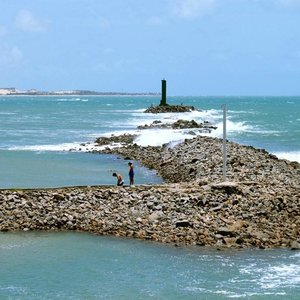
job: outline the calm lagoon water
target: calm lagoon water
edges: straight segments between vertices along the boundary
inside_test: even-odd
[[[229,299],[233,298],[248,299],[299,299],[300,291],[300,253],[287,250],[236,250],[220,251],[196,247],[177,248],[172,246],[142,241],[110,237],[97,236],[84,233],[68,232],[28,232],[24,233],[0,233],[0,299]]]

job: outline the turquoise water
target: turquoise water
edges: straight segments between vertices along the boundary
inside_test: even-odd
[[[112,172],[119,172],[124,175],[125,182],[129,183],[128,175],[128,162],[116,156],[110,155],[97,155],[89,153],[50,152],[46,151],[42,152],[38,151],[6,151],[0,150],[1,182],[0,184],[1,188],[24,188],[28,187],[33,188],[70,186],[110,185],[116,183],[116,179],[112,176]],[[140,165],[139,162],[135,162],[135,184],[148,183],[154,184],[162,182],[162,179],[158,176],[154,170],[150,170]]]
[[[81,233],[0,233],[0,299],[229,299],[233,298],[244,299],[299,299],[300,291],[300,253],[287,250],[245,250],[241,251],[233,250],[224,251],[206,250],[202,248],[176,248],[171,246],[141,241],[108,237],[104,237]]]
[[[208,135],[222,138],[222,105],[227,104],[228,109],[227,134],[229,140],[265,149],[283,158],[300,161],[300,97],[170,97],[168,101],[172,104],[178,104],[193,105],[202,111],[180,114],[164,114],[160,115],[144,114],[143,110],[153,104],[159,103],[159,96],[83,96],[79,97],[69,96],[36,96],[32,97],[24,96],[0,96],[0,119],[1,129],[0,151],[1,161],[0,170],[3,179],[0,183],[0,187],[11,187],[16,186],[23,187],[106,184],[114,184],[114,180],[110,175],[111,170],[116,170],[127,175],[127,162],[101,155],[95,156],[78,152],[70,153],[69,149],[87,151],[86,147],[81,146],[82,143],[91,143],[98,137],[104,135],[127,133],[137,133],[139,136],[136,141],[139,145],[159,145],[169,142],[193,137],[188,130],[137,130],[138,125],[148,124],[157,119],[167,122],[173,122],[180,118],[199,121],[209,121],[219,128]],[[157,183],[162,181],[156,174],[142,168],[135,162],[137,172],[136,183]],[[67,170],[72,168],[72,174]]]

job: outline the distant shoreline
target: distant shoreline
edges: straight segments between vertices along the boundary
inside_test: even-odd
[[[86,90],[56,91],[40,91],[36,90],[20,91],[15,88],[0,88],[0,96],[158,96],[162,95],[160,93],[148,92],[113,92],[99,92]]]
[[[160,94],[152,93],[107,93],[89,94],[57,94],[53,93],[45,94],[39,94],[21,93],[17,93],[15,94],[0,94],[0,96],[160,96]]]

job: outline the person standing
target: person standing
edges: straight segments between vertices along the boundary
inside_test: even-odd
[[[130,162],[128,163],[129,169],[129,177],[130,185],[134,185],[134,168],[132,163]]]

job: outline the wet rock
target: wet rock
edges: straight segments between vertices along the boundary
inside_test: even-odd
[[[183,221],[177,221],[175,225],[177,226],[175,227],[193,227],[193,224],[186,220],[181,220]]]
[[[113,143],[130,144],[132,144],[137,135],[127,134],[122,134],[124,135],[119,135],[117,136],[113,135],[110,137],[100,137],[95,140],[95,142],[98,146],[109,145]]]
[[[207,122],[201,123],[197,123],[196,121],[192,120],[184,120],[180,119],[173,123],[164,123],[161,121],[154,121],[150,124],[140,125],[136,128],[141,129],[151,129],[155,128],[166,129],[191,129],[193,128],[202,129],[198,131],[200,132],[207,132],[207,130],[213,130],[218,128]],[[192,131],[189,131],[188,134],[196,135],[196,133]]]
[[[158,106],[152,106],[145,110],[144,112],[147,113],[173,113],[184,112],[188,112],[196,110],[194,106],[175,105],[160,105]]]
[[[291,250],[300,250],[300,243],[296,242],[298,241],[294,241],[291,243],[291,247],[290,245]]]

